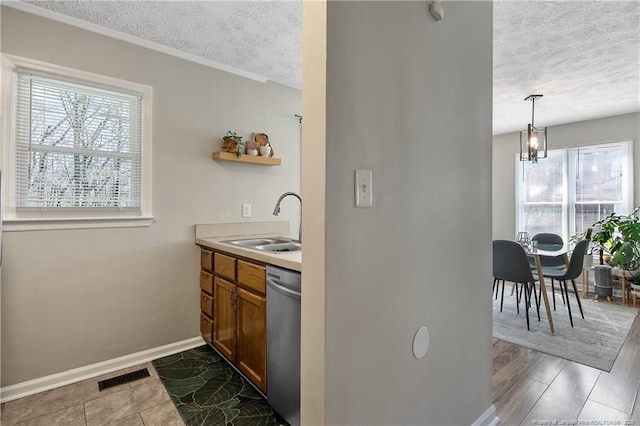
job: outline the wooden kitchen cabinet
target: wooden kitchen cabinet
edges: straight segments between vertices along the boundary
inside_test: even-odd
[[[266,283],[266,269],[264,264],[241,258],[231,254],[214,251],[212,256],[213,284],[212,302],[213,334],[212,344],[226,359],[232,363],[258,388],[266,394]],[[201,284],[203,299],[201,299],[201,312],[204,317],[209,301],[205,289],[209,278],[206,271],[201,271]]]
[[[214,271],[213,266],[213,251],[202,248],[201,251],[201,269],[202,269],[211,273]]]
[[[254,294],[239,287],[237,293],[237,332],[236,363],[239,369],[259,388],[266,393],[266,297]]]
[[[228,359],[234,363],[236,360],[236,305],[237,287],[236,285],[216,276],[214,280],[214,346]]]
[[[213,340],[213,270],[213,251],[202,248],[201,251],[200,288],[200,310],[200,329],[202,337],[207,343],[211,343]]]
[[[200,325],[201,331],[203,338],[207,343],[211,343],[212,341],[212,333],[213,321],[206,315],[202,313],[201,314],[201,321]]]
[[[213,318],[213,296],[210,295],[203,291],[201,291],[201,296],[200,305],[201,313],[206,314],[209,318]]]
[[[216,252],[214,254],[214,270],[215,274],[231,280],[235,280],[236,264],[236,258]]]

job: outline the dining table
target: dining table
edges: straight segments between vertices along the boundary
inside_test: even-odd
[[[569,250],[569,246],[564,246],[560,248],[552,247],[545,247],[543,248],[525,247],[525,249],[527,256],[533,259],[535,263],[537,271],[542,298],[545,309],[547,315],[550,332],[553,336],[555,333],[551,310],[546,289],[544,277],[540,259],[542,257],[552,257],[563,256],[565,263],[568,268],[569,262],[568,254]]]

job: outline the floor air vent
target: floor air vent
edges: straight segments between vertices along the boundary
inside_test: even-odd
[[[99,391],[115,386],[123,384],[151,376],[148,371],[145,367],[144,369],[139,370],[108,379],[99,381]]]

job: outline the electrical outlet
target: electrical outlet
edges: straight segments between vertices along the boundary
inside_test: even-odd
[[[242,206],[242,217],[245,218],[250,218],[252,215],[252,205],[249,203],[243,203]]]
[[[372,207],[372,171],[368,170],[355,170],[355,206],[359,208],[363,208]]]

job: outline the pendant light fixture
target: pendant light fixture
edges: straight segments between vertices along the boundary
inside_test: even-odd
[[[532,117],[531,122],[528,126],[528,129],[520,132],[520,161],[530,161],[533,163],[537,163],[538,159],[547,157],[547,127],[535,127],[534,121],[535,107],[535,101],[544,95],[530,95],[525,98],[525,101],[532,101]]]

